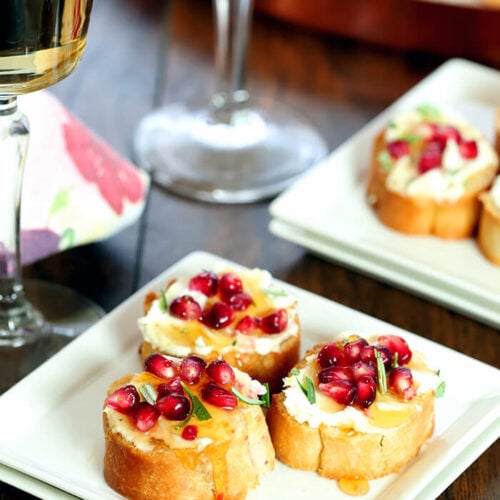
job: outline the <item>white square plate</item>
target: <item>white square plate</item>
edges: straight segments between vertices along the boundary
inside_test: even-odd
[[[141,338],[136,323],[142,311],[143,298],[147,291],[160,289],[173,277],[212,268],[218,261],[240,268],[213,255],[195,251],[151,282],[27,377],[0,397],[0,479],[44,498],[64,498],[73,495],[87,500],[121,498],[105,484],[102,473],[104,442],[102,428],[102,403],[109,384],[124,374],[141,369],[137,349]],[[498,436],[500,391],[500,373],[494,368],[410,333],[300,289],[280,283],[298,298],[303,336],[302,352],[319,342],[329,340],[342,331],[352,330],[365,334],[391,332],[404,335],[414,349],[425,352],[430,365],[440,369],[447,386],[445,397],[436,401],[436,432],[416,459],[398,473],[372,482],[366,499],[383,495],[384,499],[418,498],[434,498],[482,453]],[[249,499],[273,500],[279,496],[290,500],[308,498],[322,499],[349,498],[340,492],[335,483],[310,472],[295,471],[277,462],[275,470],[265,475],[259,488],[249,493]]]
[[[455,109],[493,141],[494,135],[494,109],[500,107],[500,72],[462,59],[452,59],[439,68],[369,123],[337,149],[319,165],[276,199],[270,206],[272,219],[269,229],[276,235],[299,244],[321,255],[432,299],[493,326],[500,327],[500,266],[493,265],[480,252],[474,240],[447,241],[432,237],[413,237],[398,233],[384,226],[367,203],[365,191],[373,139],[397,112],[425,102],[440,102]]]

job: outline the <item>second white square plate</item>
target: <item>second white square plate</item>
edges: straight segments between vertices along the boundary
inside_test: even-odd
[[[465,60],[453,58],[412,89],[338,148],[324,161],[273,202],[269,208],[273,219],[269,229],[276,235],[299,244],[326,257],[430,298],[493,326],[500,327],[500,266],[493,265],[480,252],[474,239],[447,241],[432,237],[413,237],[398,233],[384,226],[378,219],[366,201],[366,189],[367,175],[374,137],[398,111],[405,110],[426,102],[439,102],[454,108],[492,140],[495,132],[494,113],[500,106],[500,72]]]

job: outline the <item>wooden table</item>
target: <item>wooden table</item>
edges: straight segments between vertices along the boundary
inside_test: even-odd
[[[129,296],[132,292],[192,250],[202,249],[246,265],[266,268],[278,278],[431,339],[489,364],[498,365],[498,331],[433,303],[312,255],[295,245],[274,237],[268,230],[268,202],[237,206],[208,205],[177,197],[153,185],[147,210],[142,220],[110,239],[60,254],[25,268],[25,275],[60,283],[80,291],[109,311]],[[213,41],[211,2],[207,0],[185,0],[170,4],[159,0],[107,0],[95,2],[86,53],[82,62],[73,75],[51,89],[71,111],[125,156],[130,156],[134,128],[142,116],[159,104],[211,92]],[[258,15],[254,23],[249,58],[249,87],[251,91],[285,100],[305,112],[321,131],[332,150],[444,61],[443,57],[420,53],[402,53],[301,29]],[[500,497],[499,461],[500,449],[498,444],[489,449],[442,494],[443,499],[491,499]],[[6,484],[0,484],[0,500],[32,497]]]

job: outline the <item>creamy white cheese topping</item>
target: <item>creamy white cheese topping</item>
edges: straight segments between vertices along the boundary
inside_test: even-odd
[[[273,352],[279,352],[281,344],[287,339],[298,334],[297,313],[295,307],[296,299],[276,286],[269,272],[261,269],[253,269],[245,272],[238,273],[242,278],[257,283],[258,289],[267,295],[269,301],[274,309],[285,308],[288,313],[288,324],[286,329],[281,333],[257,337],[250,335],[245,335],[228,329],[234,336],[238,351],[245,352],[254,352],[263,355]],[[180,330],[185,327],[185,322],[173,316],[162,308],[161,299],[157,299],[153,302],[147,315],[137,320],[144,339],[151,344],[154,348],[180,357],[184,357],[193,352],[206,357],[215,350],[214,346],[209,344],[201,337],[197,338],[193,346],[180,345],[172,340],[166,332],[173,328]],[[191,295],[203,308],[208,298],[203,294],[188,288],[190,278],[184,277],[178,279],[170,285],[165,294],[168,306],[176,298],[183,295]],[[222,354],[235,349],[234,345],[229,345],[218,351]],[[200,323],[199,327],[209,336],[215,333]]]
[[[472,159],[466,159],[460,153],[458,144],[452,140],[448,140],[443,154],[441,168],[434,168],[422,174],[418,173],[416,166],[411,163],[409,156],[403,156],[396,160],[390,170],[387,179],[387,185],[389,189],[403,194],[432,197],[438,200],[455,200],[463,196],[467,180],[477,172],[491,165],[498,165],[498,158],[494,149],[481,133],[463,120],[449,111],[445,112],[439,122],[455,126],[459,131],[463,139],[476,141],[478,148],[478,155]],[[389,142],[416,134],[425,137],[431,133],[429,127],[423,123],[420,113],[415,110],[403,114],[395,118],[385,133],[385,142]]]
[[[119,433],[125,440],[133,445],[137,448],[144,451],[152,451],[157,445],[154,439],[158,439],[161,436],[168,436],[168,441],[169,447],[178,449],[187,448],[194,448],[201,450],[211,443],[213,439],[207,438],[198,438],[192,441],[183,439],[180,435],[172,434],[170,428],[172,423],[162,418],[157,421],[153,431],[141,432],[134,428],[129,416],[120,413],[109,407],[105,407],[103,411],[107,416],[109,425],[113,432]]]
[[[353,406],[342,406],[338,405],[340,409],[336,411],[326,411],[319,406],[329,406],[321,404],[321,400],[329,400],[328,396],[316,390],[316,404],[311,404],[299,386],[297,378],[303,382],[302,377],[307,374],[307,366],[296,376],[284,378],[284,390],[285,398],[284,405],[288,412],[292,416],[300,423],[308,423],[311,427],[316,428],[322,423],[328,425],[368,433],[381,433],[381,428],[371,423],[370,419],[364,411]],[[417,394],[424,394],[437,388],[441,381],[437,374],[431,370],[416,369],[412,367],[413,380],[417,390]],[[381,402],[376,400],[372,406],[377,406],[382,410],[405,411],[408,407],[408,403],[395,399]],[[316,353],[306,358],[309,365],[316,357]],[[416,404],[416,410],[421,412],[421,407]],[[413,353],[415,357],[419,357],[419,353]]]

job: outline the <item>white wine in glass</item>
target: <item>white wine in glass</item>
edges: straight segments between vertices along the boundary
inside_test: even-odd
[[[102,315],[102,310],[74,292],[58,285],[34,281],[29,286],[23,282],[20,255],[20,233],[21,191],[24,162],[28,145],[29,127],[27,119],[17,108],[17,96],[53,85],[71,73],[80,60],[85,47],[92,0],[0,0],[0,246],[0,346],[4,348],[19,347],[45,336],[54,334],[73,337],[82,331]],[[46,175],[55,175],[56,170]]]

